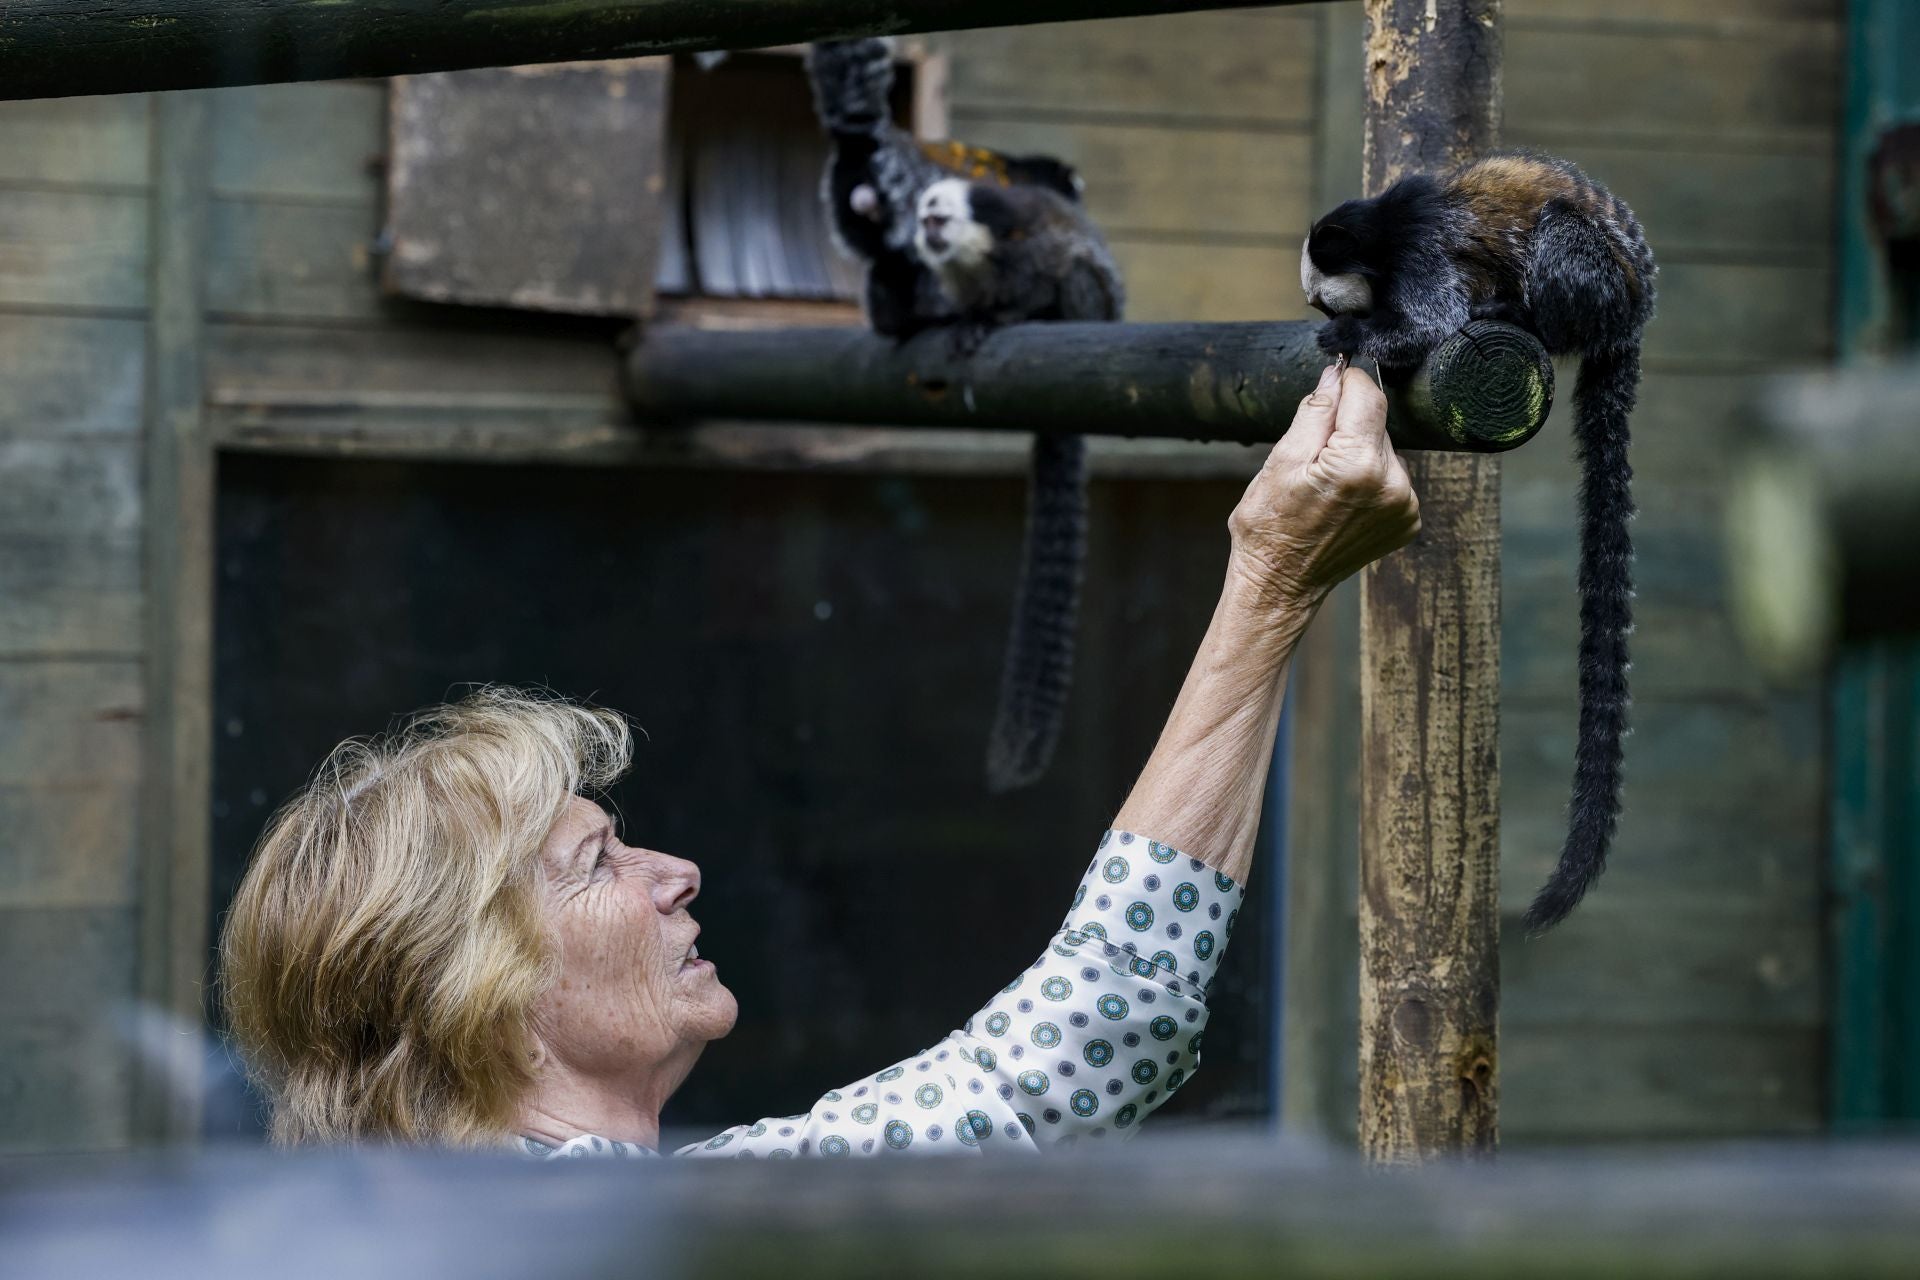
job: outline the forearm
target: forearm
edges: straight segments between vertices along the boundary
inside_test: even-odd
[[[1316,606],[1277,597],[1236,559],[1230,567],[1215,611],[1154,751],[1113,823],[1115,829],[1133,832],[1173,846],[1239,882],[1250,869],[1268,768],[1274,746],[1291,655]]]

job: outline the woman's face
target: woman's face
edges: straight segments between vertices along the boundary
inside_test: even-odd
[[[535,1009],[535,1026],[546,1052],[583,1076],[614,1080],[644,1070],[667,1073],[663,1086],[670,1091],[692,1066],[706,1042],[724,1036],[733,1026],[738,1008],[711,961],[699,956],[695,943],[699,928],[687,910],[702,884],[696,864],[622,842],[605,810],[576,796],[548,836],[540,854],[547,916],[559,959],[559,976]]]

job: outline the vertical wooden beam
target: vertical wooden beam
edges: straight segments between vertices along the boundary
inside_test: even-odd
[[[1497,1144],[1499,563],[1499,463],[1485,456],[1424,454],[1405,458],[1422,506],[1423,532],[1414,545],[1366,571],[1361,585],[1362,749],[1360,872],[1360,1141],[1376,1162],[1406,1164],[1458,1153],[1490,1153]],[[1500,112],[1501,0],[1367,0],[1365,190],[1374,195],[1409,173],[1447,169],[1495,145]]]
[[[197,1029],[203,1025],[203,985],[206,971],[211,749],[211,661],[214,462],[203,410],[203,305],[211,159],[209,94],[194,92],[157,95],[153,115],[153,189],[150,216],[150,284],[145,403],[145,468],[146,725],[141,822],[139,993],[141,1000]],[[201,1041],[197,1034],[167,1037],[158,1060],[142,1062],[134,1074],[136,1135],[148,1141],[183,1140],[197,1132]]]

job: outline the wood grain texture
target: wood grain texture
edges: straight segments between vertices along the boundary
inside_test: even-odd
[[[347,80],[316,83],[258,86],[213,90],[212,186],[216,195],[290,201],[370,203],[380,198],[380,178],[387,152],[387,87],[378,81]]]
[[[140,775],[140,732],[144,703],[138,662],[47,660],[0,662],[0,721],[10,728],[0,736],[0,786],[88,787],[137,782]]]
[[[132,907],[135,902],[135,874],[139,805],[138,788],[130,782],[73,786],[0,786],[0,845],[6,852],[0,859],[0,908]]]
[[[141,460],[139,447],[127,438],[56,440],[0,440],[0,484],[7,497],[0,505],[0,658],[28,656],[138,657],[141,651]]]
[[[139,430],[144,369],[144,322],[138,319],[10,314],[0,311],[0,368],[7,369],[7,395],[0,398],[0,441],[134,435]]]
[[[1206,119],[1298,126],[1312,120],[1317,26],[1305,9],[1271,16],[1233,12],[1178,14],[1096,22],[976,30],[940,37],[934,44],[951,57],[950,95],[954,110],[1027,120],[1050,113],[1135,116],[1167,120]]]
[[[0,994],[0,1142],[0,1152],[112,1150],[128,1145],[130,1060],[114,1021],[133,993],[132,913],[123,907],[37,907],[0,909],[0,965],[10,977]]]
[[[101,191],[23,189],[0,193],[0,305],[104,309],[138,309],[146,305],[146,198],[143,194]]]
[[[383,286],[394,294],[434,302],[590,315],[639,316],[650,313],[663,224],[665,190],[667,59],[626,59],[545,67],[497,68],[395,78],[392,86]]]
[[[1312,137],[1304,132],[1190,129],[1158,124],[1120,124],[1090,121],[1014,121],[994,113],[977,115],[962,106],[953,111],[956,136],[1012,154],[1037,153],[1068,157],[1087,181],[1087,210],[1110,236],[1123,239],[1137,233],[1159,233],[1192,244],[1214,237],[1257,238],[1275,247],[1297,250],[1310,221]],[[1189,250],[1190,259],[1204,254]]]
[[[1421,500],[1423,529],[1413,545],[1364,570],[1361,581],[1361,730],[1359,1138],[1363,1153],[1380,1164],[1409,1164],[1449,1155],[1490,1154],[1498,1142],[1500,470],[1490,458],[1409,457],[1407,469]],[[1499,132],[1501,65],[1500,0],[1459,0],[1434,9],[1417,0],[1367,0],[1365,188],[1375,195],[1406,174],[1449,167],[1491,148]]]
[[[149,180],[149,101],[144,94],[87,98],[10,102],[0,106],[0,183],[142,186]]]

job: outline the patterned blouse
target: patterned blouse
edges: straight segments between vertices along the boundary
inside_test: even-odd
[[[737,1126],[675,1152],[685,1157],[772,1157],[1025,1152],[1087,1140],[1125,1139],[1195,1073],[1207,1014],[1205,1000],[1245,891],[1235,881],[1168,846],[1127,833],[1108,831],[1049,947],[960,1028],[918,1054],[823,1095],[808,1112]],[[542,1158],[656,1155],[649,1148],[584,1134],[558,1147],[521,1137],[521,1150]]]

